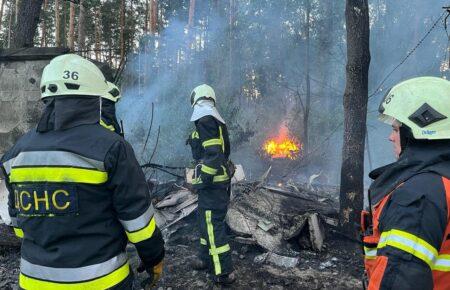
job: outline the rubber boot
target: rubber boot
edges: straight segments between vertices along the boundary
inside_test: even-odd
[[[232,284],[236,281],[236,277],[233,271],[232,273],[223,275],[216,276],[215,275],[213,279],[215,283],[223,285],[228,285]]]

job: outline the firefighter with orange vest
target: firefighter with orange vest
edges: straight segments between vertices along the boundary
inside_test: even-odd
[[[366,272],[365,286],[372,290],[379,289],[450,289],[450,81],[435,77],[420,77],[405,81],[393,87],[384,98],[379,108],[380,119],[392,125],[393,131],[388,139],[393,143],[397,161],[371,172],[370,176],[374,181],[369,190],[369,209],[362,212],[362,225]]]

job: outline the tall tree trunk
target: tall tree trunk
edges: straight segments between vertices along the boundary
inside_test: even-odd
[[[11,0],[9,7],[9,12],[8,29],[8,48],[12,47],[11,46],[12,32],[13,25],[12,23],[13,17],[13,10],[14,10],[13,6],[13,2]]]
[[[20,8],[20,4],[21,0],[15,0],[15,11],[14,9],[15,13],[14,24],[17,24],[19,15]]]
[[[101,44],[100,46],[101,38],[101,12],[99,8],[95,13],[95,56],[96,60],[100,60],[100,54]]]
[[[1,0],[0,13],[0,32],[2,27],[2,21],[3,23],[2,19],[3,19],[4,6],[7,0]]]
[[[328,49],[332,52],[335,36],[334,12],[335,2],[331,0],[326,7],[327,23],[326,27],[326,31],[328,35],[327,40]],[[328,127],[330,130],[333,126],[334,121],[331,117],[334,111],[336,100],[334,92],[327,97],[326,106],[326,110],[329,117],[328,120]],[[333,85],[333,75],[326,73],[327,68],[326,65],[327,61],[328,60],[324,59],[324,71],[323,75],[324,75],[323,79],[325,80],[325,84],[329,87]]]
[[[59,12],[60,6],[60,0],[55,0],[55,43],[56,47],[60,47],[61,45],[60,27],[61,23],[60,18],[60,10]]]
[[[188,22],[188,27],[191,28],[193,27],[195,14],[195,5],[196,1],[194,0],[190,0]]]
[[[149,23],[149,19],[150,7],[149,0],[146,0],[145,5],[146,8],[145,13],[144,29],[144,34],[147,34],[148,32]]]
[[[123,62],[125,57],[125,7],[125,0],[121,0],[120,9],[120,61]]]
[[[347,50],[346,85],[343,102],[344,106],[344,133],[343,142],[340,193],[340,224],[344,232],[351,237],[355,237],[357,233],[355,225],[359,223],[359,216],[363,206],[364,174],[364,154],[367,110],[368,94],[368,76],[370,61],[370,57],[369,38],[370,34],[369,25],[369,19],[368,0],[347,0],[346,5]]]
[[[16,48],[29,47],[33,47],[33,40],[39,21],[40,13],[43,2],[43,0],[34,0],[32,1],[21,1],[18,16],[18,20],[15,26],[13,35],[12,36],[12,40],[11,47]]]
[[[195,37],[192,29],[194,25],[195,13],[195,6],[196,2],[195,0],[191,0],[189,1],[188,22],[188,30],[187,37],[186,58],[189,63],[191,60],[192,50],[192,46],[196,51],[196,37]]]
[[[48,0],[44,0],[44,2],[42,12],[42,22],[41,33],[41,47],[45,47],[47,46],[46,39],[46,12],[47,8]]]
[[[303,138],[304,151],[307,153],[309,149],[309,119],[311,103],[311,91],[310,68],[310,28],[311,8],[311,4],[310,0],[306,0],[306,34],[305,32],[306,40],[306,80],[305,78],[306,84],[306,91],[305,108],[303,118],[304,133]]]
[[[64,1],[60,4],[62,4],[62,8],[63,12],[62,17],[62,35],[61,33],[62,38],[61,42],[63,45],[67,45],[67,33],[66,35],[67,27],[67,6],[68,2]]]
[[[74,50],[74,46],[75,30],[75,4],[72,2],[70,2],[70,6],[69,25],[68,44],[69,49],[72,51]]]
[[[229,0],[229,31],[228,42],[229,40],[228,49],[228,93],[230,94],[234,94],[234,87],[236,75],[234,74],[234,70],[236,67],[234,61],[234,47],[235,43],[234,42],[235,22],[236,18],[235,19],[236,11],[236,0]]]
[[[81,51],[85,50],[85,41],[86,37],[85,32],[85,9],[84,4],[85,6],[85,2],[84,0],[80,0],[79,7],[78,29],[78,46]],[[83,53],[84,52],[80,53],[83,54]]]
[[[157,33],[158,9],[158,1],[156,0],[150,0],[149,19],[150,33],[154,35],[155,34]]]

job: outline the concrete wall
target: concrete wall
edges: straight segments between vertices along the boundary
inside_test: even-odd
[[[44,68],[53,57],[64,53],[68,50],[62,49],[40,48],[29,48],[31,49],[0,50],[0,157],[12,146],[19,137],[29,130],[34,127],[38,120],[43,106],[40,101],[40,77]]]
[[[0,156],[13,145],[18,138],[33,127],[37,122],[42,105],[39,100],[40,94],[39,90],[40,76],[44,67],[50,61],[42,60],[37,61],[0,61]],[[0,179],[0,218],[8,225],[10,221],[7,210],[7,192],[5,187]]]
[[[38,119],[42,105],[39,99],[40,95],[40,91],[39,86],[41,73],[48,61],[41,60],[39,61],[3,61],[0,65],[0,156],[13,145],[16,140],[35,125]]]

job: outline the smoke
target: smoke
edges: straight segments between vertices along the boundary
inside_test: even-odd
[[[157,36],[146,36],[141,39],[139,51],[129,54],[122,84],[123,98],[118,107],[118,118],[124,120],[126,138],[133,146],[140,162],[148,162],[153,150],[157,146],[152,162],[176,166],[188,166],[191,158],[190,150],[184,143],[194,126],[189,122],[191,111],[189,96],[195,86],[206,82],[215,89],[218,100],[218,108],[228,125],[232,144],[232,160],[243,165],[249,178],[258,178],[272,163],[261,154],[261,147],[267,138],[277,134],[281,124],[286,123],[292,133],[302,142],[305,126],[303,119],[307,89],[306,82],[307,67],[306,0],[260,1],[240,0],[234,8],[221,1],[197,1],[194,27],[187,27],[188,0],[172,10],[162,10],[164,25]],[[346,57],[344,1],[311,0],[310,57],[311,106],[309,124],[309,161],[286,162],[283,177],[306,181],[312,173],[324,172],[318,180],[322,183],[337,184],[339,180],[342,139],[342,98],[345,86],[345,71]],[[380,82],[420,40],[441,13],[445,1],[400,1],[376,0],[370,2],[371,20],[371,50],[372,58],[369,87],[371,93]],[[428,37],[412,56],[383,84],[383,91],[373,96],[369,102],[368,126],[372,168],[391,162],[393,158],[391,146],[386,139],[390,128],[376,121],[376,109],[386,89],[403,79],[420,75],[442,75],[440,69],[447,52],[447,37],[440,24]],[[152,118],[153,124],[147,148],[143,149]],[[153,118],[151,113],[152,103],[154,107]]]
[[[382,86],[381,90],[369,100],[368,121],[369,143],[371,151],[372,169],[394,161],[394,156],[392,146],[387,139],[391,129],[388,125],[382,124],[377,120],[379,104],[389,88],[402,81],[411,78],[421,76],[432,76],[448,78],[448,67],[449,59],[448,50],[449,46],[447,33],[444,29],[443,18],[439,21],[437,25],[421,44],[420,42],[427,34],[438,19],[444,12],[442,7],[448,5],[448,1],[441,0],[433,1],[372,1],[371,8],[372,23],[371,28],[371,52],[372,58],[369,84],[371,89],[370,93],[374,92],[381,82],[408,54],[414,50],[410,57],[390,76]],[[366,162],[366,171],[370,169],[368,162]]]

